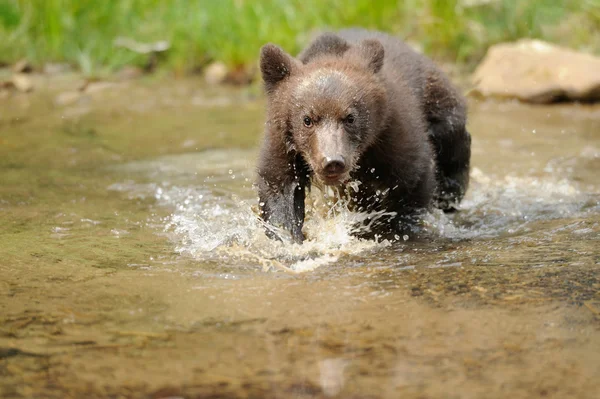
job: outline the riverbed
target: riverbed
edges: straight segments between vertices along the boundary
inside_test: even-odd
[[[304,246],[268,240],[256,215],[255,164],[264,118],[264,99],[258,89],[208,88],[192,78],[169,82],[153,79],[104,86],[65,97],[66,86],[0,98],[0,397],[31,397],[340,398],[534,398],[598,398],[600,387],[600,106],[574,104],[530,106],[517,103],[470,100],[469,129],[473,137],[471,185],[459,212],[450,215],[433,211],[424,217],[427,238],[400,237],[396,240],[363,241],[349,234],[356,216],[313,189]]]

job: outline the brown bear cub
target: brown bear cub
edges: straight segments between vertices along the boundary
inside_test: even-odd
[[[346,30],[335,34],[329,33],[319,36],[295,59],[273,44],[267,44],[261,48],[260,67],[268,99],[266,130],[258,167],[258,186],[261,216],[267,224],[289,232],[294,242],[301,243],[304,239],[305,193],[314,179],[320,184],[344,187],[349,181],[360,181],[358,192],[352,191],[351,207],[364,212],[385,211],[396,215],[370,231],[372,235],[402,234],[414,226],[415,217],[432,206],[451,212],[463,197],[468,186],[471,138],[465,128],[466,118],[466,102],[441,71],[427,58],[415,52],[398,39],[382,33],[362,30]],[[267,227],[268,236],[281,238],[276,229]]]

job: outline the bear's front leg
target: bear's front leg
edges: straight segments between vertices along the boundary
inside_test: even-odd
[[[309,174],[304,163],[299,156],[291,156],[287,154],[278,156],[271,151],[268,155],[264,151],[259,164],[258,179],[259,208],[261,217],[267,224],[267,234],[270,238],[283,239],[278,229],[282,229],[290,233],[292,241],[296,243],[302,243],[304,239],[302,231],[305,215],[305,192],[309,184]]]
[[[291,234],[292,241],[296,243],[302,243],[304,239],[302,231],[305,213],[305,189],[298,181],[294,181],[280,185],[270,183],[261,177],[259,180],[259,203],[260,213],[263,220],[268,223],[266,232],[269,237],[283,240],[276,228],[283,229]]]

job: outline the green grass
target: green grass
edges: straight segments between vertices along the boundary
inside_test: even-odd
[[[115,46],[113,41],[121,35],[144,43],[167,39],[172,47],[161,58],[161,66],[180,72],[194,71],[212,60],[222,60],[230,67],[254,65],[261,44],[269,41],[277,43],[293,53],[298,51],[314,30],[355,26],[379,29],[397,34],[421,45],[428,54],[451,61],[471,63],[480,59],[490,44],[525,37],[534,37],[596,52],[600,49],[600,0],[493,0],[489,1],[447,0],[384,0],[375,2],[368,0],[196,0],[0,0],[0,62],[11,63],[24,58],[38,66],[46,62],[68,62],[90,75],[113,71],[124,65],[144,65],[149,58]]]

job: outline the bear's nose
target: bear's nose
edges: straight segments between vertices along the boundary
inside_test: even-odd
[[[324,171],[326,175],[337,175],[343,173],[345,169],[345,164],[344,160],[342,156],[335,157],[326,157],[323,159],[322,166]]]

